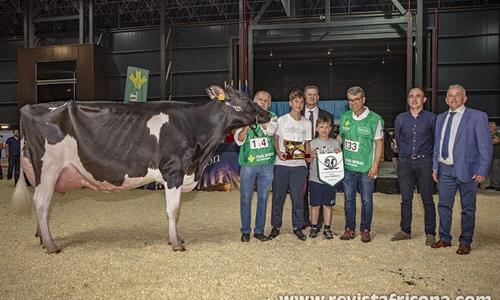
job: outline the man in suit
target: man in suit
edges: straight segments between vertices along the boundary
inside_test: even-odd
[[[459,190],[462,211],[461,216],[461,234],[459,240],[460,245],[456,252],[458,254],[469,254],[471,250],[472,237],[474,232],[475,222],[476,200],[478,184],[484,181],[488,175],[492,154],[492,145],[490,138],[488,120],[486,113],[469,108],[464,105],[467,100],[465,89],[459,85],[453,85],[449,87],[445,100],[450,109],[443,113],[439,114],[436,121],[433,157],[433,178],[438,184],[438,211],[440,218],[439,232],[440,240],[430,246],[434,248],[450,247],[452,238],[450,233],[452,221],[452,212],[456,191]]]
[[[314,85],[309,85],[304,88],[304,92],[306,99],[306,104],[304,108],[301,113],[305,118],[311,120],[312,124],[312,132],[313,139],[318,137],[315,124],[319,116],[325,116],[329,117],[332,122],[334,122],[334,118],[332,114],[327,111],[321,109],[316,105],[320,98],[319,92],[319,88]],[[303,229],[311,225],[309,210],[309,200],[307,190],[304,196],[304,222]],[[323,221],[323,212],[321,206],[319,214],[318,226],[318,230],[321,229]],[[335,134],[332,129],[329,135],[332,139],[335,139]]]

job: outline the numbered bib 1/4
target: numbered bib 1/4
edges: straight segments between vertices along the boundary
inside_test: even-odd
[[[306,154],[306,146],[305,142],[298,142],[294,141],[284,140],[284,145],[286,154],[285,157],[287,160],[290,159],[300,159],[309,158],[311,154]]]
[[[250,149],[259,149],[268,148],[269,145],[267,137],[257,137],[259,138],[254,138],[250,140]]]
[[[350,151],[353,152],[358,152],[359,150],[360,143],[359,142],[345,139],[344,142],[344,150]]]
[[[341,152],[339,153],[324,153],[318,154],[317,159],[318,178],[324,183],[332,187],[339,183],[345,176],[344,168],[343,153]]]

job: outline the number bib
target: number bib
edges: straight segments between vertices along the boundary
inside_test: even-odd
[[[260,149],[267,148],[268,146],[268,141],[267,137],[260,137],[256,138],[250,139],[250,149],[254,150],[255,149]]]
[[[344,149],[348,151],[354,152],[358,152],[359,150],[360,143],[358,142],[345,139],[344,144]]]

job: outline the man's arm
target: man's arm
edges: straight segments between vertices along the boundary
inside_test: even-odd
[[[372,179],[376,179],[378,176],[378,171],[380,160],[382,156],[383,148],[383,139],[378,139],[374,141],[375,143],[375,148],[373,162],[372,166],[368,172],[368,176]]]
[[[280,137],[279,135],[275,134],[274,137],[274,148],[279,159],[281,160],[285,160],[285,153],[280,151],[279,143]]]
[[[4,146],[5,151],[7,159],[9,156],[8,145],[7,142]]]

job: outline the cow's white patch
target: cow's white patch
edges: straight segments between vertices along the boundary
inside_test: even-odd
[[[47,182],[47,184],[55,184],[55,191],[62,193],[74,189],[85,186],[97,191],[106,191],[125,190],[137,187],[154,181],[163,183],[163,179],[159,170],[148,168],[147,174],[143,177],[135,177],[131,178],[126,174],[122,186],[116,186],[108,182],[103,182],[95,180],[93,175],[84,168],[77,151],[78,145],[76,140],[72,137],[68,135],[61,141],[51,146],[46,140],[45,147],[45,154],[42,158],[43,164],[41,172],[42,183]]]
[[[147,126],[150,130],[150,134],[156,136],[157,140],[159,142],[159,138],[160,130],[164,123],[168,123],[169,121],[169,115],[162,113],[159,114],[154,116],[147,122]]]

